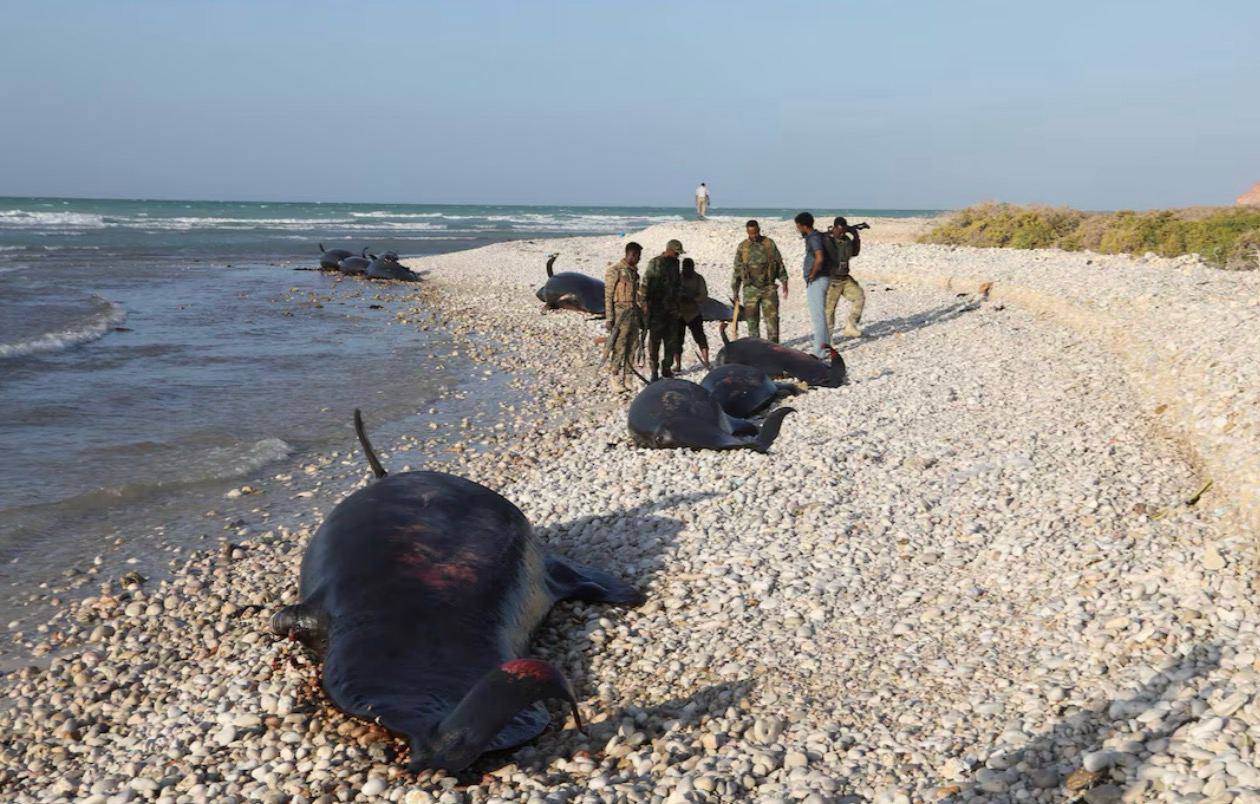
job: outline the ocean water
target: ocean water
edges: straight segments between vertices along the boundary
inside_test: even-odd
[[[410,293],[406,286],[342,282],[313,271],[321,244],[330,248],[394,250],[405,256],[441,253],[510,239],[616,233],[693,216],[685,209],[258,203],[0,198],[0,581],[15,589],[53,577],[62,569],[91,559],[103,543],[151,525],[176,525],[243,479],[283,470],[313,452],[350,446],[349,413],[357,405],[369,410],[379,427],[421,428],[421,416],[446,388],[458,387],[472,367],[447,358],[452,343],[440,332],[396,325],[388,308],[369,305]],[[788,216],[793,210],[718,210],[723,216]],[[913,216],[924,211],[846,210],[851,215]]]

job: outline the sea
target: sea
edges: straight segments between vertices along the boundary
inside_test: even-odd
[[[24,593],[96,559],[106,546],[155,529],[168,535],[244,479],[289,470],[313,454],[353,445],[348,416],[356,405],[371,410],[379,431],[420,430],[435,401],[477,368],[452,357],[452,341],[439,330],[396,326],[387,310],[337,296],[334,279],[313,270],[322,246],[417,256],[467,249],[506,240],[626,232],[654,224],[691,219],[692,210],[679,208],[291,203],[0,197],[0,590],[0,625],[13,616]],[[934,210],[836,210],[852,217],[930,215]],[[791,216],[793,209],[715,210],[730,218]],[[373,285],[374,296],[407,295],[406,285]]]

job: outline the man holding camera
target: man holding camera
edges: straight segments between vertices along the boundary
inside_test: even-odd
[[[836,307],[840,298],[845,298],[851,305],[843,335],[847,337],[860,337],[862,332],[858,325],[863,312],[865,298],[863,289],[851,276],[849,270],[850,259],[859,255],[861,247],[859,228],[865,228],[865,224],[849,227],[844,217],[836,217],[830,230],[827,244],[829,261],[831,265],[831,279],[826,296],[826,325],[828,333],[833,333]]]

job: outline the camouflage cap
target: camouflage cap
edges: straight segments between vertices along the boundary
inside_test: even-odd
[[[685,253],[681,242],[676,239],[670,239],[666,245],[666,250],[671,250],[679,254]]]

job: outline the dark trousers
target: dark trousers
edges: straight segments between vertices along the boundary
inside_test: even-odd
[[[681,354],[681,341],[683,332],[681,320],[676,318],[663,321],[650,321],[648,327],[648,348],[649,366],[653,376],[657,376],[663,364],[667,373],[671,372],[675,357]],[[661,358],[662,345],[664,349],[663,362]]]
[[[685,337],[686,331],[690,331],[694,343],[702,350],[708,348],[708,344],[702,316],[698,314],[695,317],[687,321],[679,321],[678,345],[680,354],[685,343]]]

